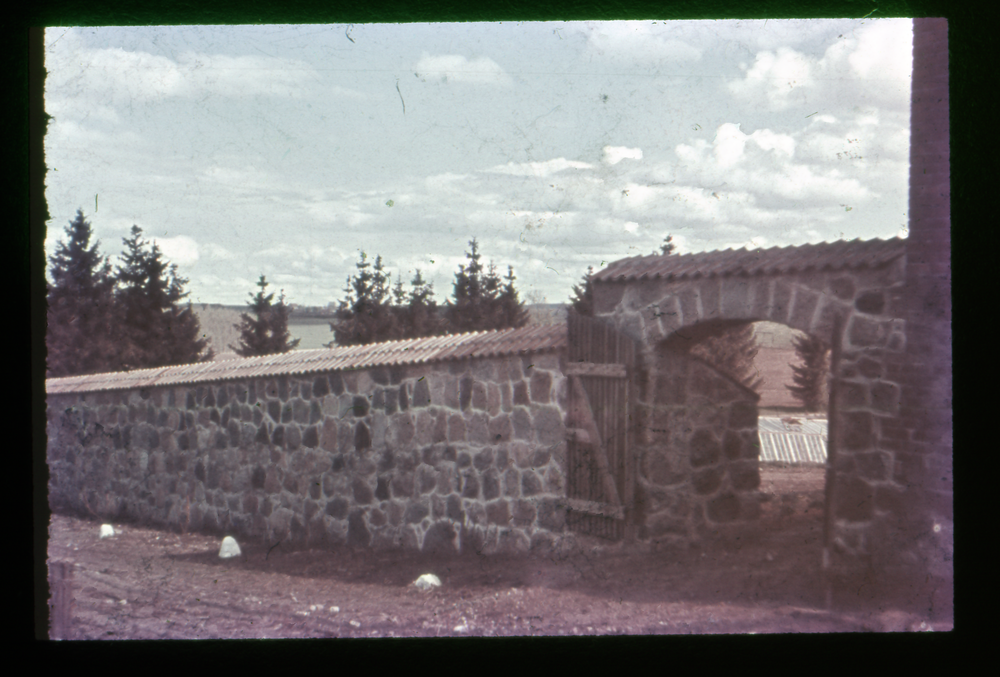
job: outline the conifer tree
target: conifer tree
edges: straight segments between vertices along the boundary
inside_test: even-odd
[[[591,279],[595,270],[590,265],[581,283],[573,286],[573,298],[570,299],[571,308],[579,315],[589,317],[593,317],[594,313],[593,300],[593,287]]]
[[[51,282],[47,281],[47,376],[52,377],[99,373],[113,370],[118,347],[114,331],[115,318],[114,291],[115,282],[109,260],[99,253],[99,242],[89,245],[93,235],[91,224],[86,220],[82,210],[78,210],[75,218],[65,230],[68,240],[59,242],[56,253],[49,258]]]
[[[274,293],[265,294],[268,284],[263,273],[256,285],[261,289],[255,296],[251,293],[251,301],[248,305],[252,315],[245,313],[241,314],[241,322],[234,326],[241,332],[238,346],[228,346],[241,356],[247,357],[283,353],[296,349],[301,339],[292,340],[288,328],[289,309],[285,302],[285,297],[282,291],[277,303],[273,303]]]
[[[380,255],[376,257],[374,267],[368,260],[367,253],[361,252],[359,261],[356,266],[358,272],[348,278],[345,290],[347,297],[343,300],[335,314],[336,321],[330,324],[336,338],[327,347],[354,345],[385,341],[397,338],[397,321],[391,302],[389,284],[391,277],[386,272]]]
[[[405,328],[402,334],[402,338],[417,338],[436,335],[442,333],[445,329],[445,323],[439,312],[439,308],[434,299],[433,285],[424,280],[418,268],[414,277],[411,281],[411,289],[407,299],[407,303],[402,312],[402,323]]]
[[[141,227],[133,226],[130,238],[122,238],[126,248],[121,257],[122,265],[118,266],[116,278],[119,285],[116,298],[120,311],[120,326],[122,349],[118,355],[117,368],[123,370],[138,369],[192,363],[211,359],[214,353],[208,346],[208,340],[201,335],[199,322],[189,303],[184,307],[180,304],[188,295],[184,288],[188,280],[179,276],[176,264],[168,264],[158,246],[143,239]]]
[[[459,266],[453,287],[453,301],[449,301],[445,314],[451,331],[455,333],[501,329],[524,326],[528,319],[528,314],[513,285],[513,271],[510,267],[506,286],[491,262],[487,270],[482,266],[477,239],[469,242],[472,251],[465,253],[470,263]]]
[[[673,242],[672,235],[668,234],[665,238],[663,243],[660,246],[660,252],[653,252],[653,254],[666,255],[670,255],[676,250],[676,246]]]
[[[752,324],[746,324],[739,327],[705,339],[692,347],[691,354],[700,358],[720,371],[741,383],[751,390],[758,391],[763,382],[758,373],[753,361],[758,352],[758,348]]]
[[[517,328],[527,325],[529,318],[529,314],[525,305],[519,298],[519,294],[513,284],[515,279],[512,266],[508,265],[508,273],[504,280],[506,281],[499,295],[501,314],[501,327],[508,327]]]
[[[793,371],[793,385],[786,385],[794,397],[800,401],[807,412],[820,412],[826,404],[826,381],[829,369],[829,348],[823,341],[810,335],[795,337],[794,346],[798,357],[802,361],[802,365],[789,365]]]

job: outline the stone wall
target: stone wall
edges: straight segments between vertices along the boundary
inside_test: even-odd
[[[648,378],[641,384],[638,411],[641,434],[637,436],[636,452],[640,460],[636,491],[638,512],[640,516],[640,538],[666,544],[687,542],[714,537],[746,537],[753,533],[760,510],[757,429],[757,394],[695,358],[660,347],[647,361],[651,366]]]
[[[49,395],[47,424],[50,503],[54,512],[77,512],[183,530],[227,533],[272,544],[282,541],[305,545],[348,544],[430,550],[503,552],[555,545],[564,529],[565,515],[558,499],[564,496],[566,386],[557,352],[518,357],[492,358],[147,389]]]
[[[832,482],[832,558],[837,568],[854,569],[892,553],[905,530],[900,524],[924,482],[926,460],[913,452],[908,417],[901,415],[901,386],[908,380],[919,380],[925,374],[913,367],[906,351],[911,332],[907,322],[908,286],[907,257],[903,255],[882,265],[850,269],[764,275],[594,282],[595,313],[641,343],[648,362],[658,346],[698,334],[699,330],[723,322],[772,321],[819,337],[832,346],[835,323],[840,322],[841,360],[830,381],[838,396],[829,416],[831,448],[835,447],[836,458],[830,471]],[[725,429],[718,428],[716,438],[724,437]]]

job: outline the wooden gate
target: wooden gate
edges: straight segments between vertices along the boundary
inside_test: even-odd
[[[568,345],[567,376],[569,380],[569,405],[567,457],[567,525],[572,530],[614,540],[634,537],[632,512],[635,471],[629,450],[629,384],[634,372],[636,355],[635,342],[608,324],[570,312],[568,319]]]

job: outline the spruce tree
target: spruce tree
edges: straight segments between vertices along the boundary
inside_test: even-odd
[[[501,329],[524,326],[528,320],[528,314],[513,285],[513,270],[510,266],[506,286],[492,262],[486,270],[482,265],[477,239],[469,242],[472,251],[466,253],[469,263],[458,267],[453,288],[453,301],[449,301],[445,314],[450,330],[455,333]]]
[[[691,348],[690,353],[710,364],[721,372],[740,382],[751,390],[758,391],[763,382],[753,362],[758,352],[758,348],[752,324],[746,324],[703,340]]]
[[[660,252],[653,252],[654,255],[670,255],[677,249],[672,239],[672,235],[668,234],[665,238],[663,243],[660,246]]]
[[[130,370],[192,363],[211,359],[214,353],[208,346],[208,340],[202,336],[198,320],[189,303],[184,307],[180,304],[189,294],[183,290],[188,280],[179,276],[176,264],[168,264],[158,246],[143,239],[141,227],[133,226],[130,238],[122,238],[126,248],[121,256],[122,264],[118,266],[116,278],[119,285],[116,295],[120,313],[122,348],[118,355],[117,369]]]
[[[368,260],[367,253],[361,252],[359,261],[356,266],[358,272],[347,279],[346,298],[342,300],[335,314],[335,322],[330,324],[335,338],[327,347],[365,344],[396,339],[398,334],[396,318],[391,302],[389,284],[391,277],[386,272],[380,255],[376,257],[374,267]]]
[[[268,284],[263,273],[256,285],[261,288],[255,297],[252,293],[249,308],[252,315],[245,313],[241,314],[241,322],[234,326],[241,332],[238,346],[228,346],[241,356],[247,357],[283,353],[296,349],[301,339],[292,340],[288,328],[289,309],[282,291],[277,304],[273,303],[274,293],[265,294]]]
[[[573,311],[582,316],[591,317],[594,315],[592,278],[594,271],[592,266],[590,266],[581,283],[573,286],[573,298],[570,299],[570,304]]]
[[[529,320],[529,313],[524,303],[519,298],[519,294],[513,284],[515,279],[512,266],[508,265],[508,275],[504,278],[505,282],[499,297],[501,312],[501,327],[519,328],[526,325]]]
[[[793,385],[786,385],[794,397],[800,401],[807,412],[821,412],[826,403],[826,381],[829,369],[829,348],[823,341],[810,335],[795,337],[794,346],[798,357],[802,361],[802,365],[789,365],[793,371]]]
[[[59,242],[56,253],[49,258],[51,282],[47,281],[47,377],[55,377],[99,373],[113,370],[118,347],[114,330],[115,319],[114,288],[115,284],[109,259],[99,253],[99,242],[89,245],[93,235],[91,224],[86,220],[82,210],[78,210],[75,218],[65,230],[68,240]]]
[[[437,335],[445,331],[445,323],[439,312],[439,308],[434,299],[433,285],[422,278],[419,268],[411,282],[411,289],[408,296],[406,305],[402,311],[401,323],[404,328],[402,332],[402,338],[417,338]]]

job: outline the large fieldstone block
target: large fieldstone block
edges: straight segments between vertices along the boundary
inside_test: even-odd
[[[428,553],[442,555],[456,553],[458,549],[457,544],[457,532],[453,523],[447,520],[440,520],[431,525],[426,532],[424,536],[422,550]]]
[[[415,524],[420,522],[430,514],[430,509],[427,502],[422,501],[420,502],[413,502],[408,505],[403,516],[403,521],[408,524]]]
[[[718,462],[721,454],[721,448],[719,443],[715,436],[711,431],[704,429],[699,429],[692,436],[689,444],[690,454],[690,464],[694,467],[701,467]]]
[[[481,488],[484,500],[491,500],[499,497],[501,493],[500,480],[499,474],[495,468],[489,468],[482,476],[482,484]]]
[[[540,527],[553,531],[562,531],[565,526],[566,520],[566,509],[558,503],[555,499],[545,498],[538,502],[537,511],[537,522]]]
[[[874,434],[873,417],[869,412],[849,412],[841,415],[843,426],[843,445],[846,450],[863,450],[872,446],[874,441]]]
[[[431,404],[431,397],[428,383],[426,378],[422,378],[415,382],[411,405],[415,408],[420,408],[428,406]]]
[[[565,428],[563,422],[561,413],[554,407],[537,407],[532,416],[535,432],[539,440],[542,444],[549,445],[557,444],[565,438]]]
[[[874,495],[874,490],[872,486],[860,478],[848,476],[840,476],[834,489],[837,507],[836,512],[838,517],[852,521],[865,521],[871,519],[873,513]]]
[[[541,478],[534,472],[530,470],[525,470],[521,476],[521,492],[523,496],[532,496],[541,493],[544,487]]]
[[[711,467],[694,472],[692,476],[692,483],[695,490],[698,494],[712,494],[721,486],[724,470],[718,467]]]
[[[359,477],[355,477],[352,483],[352,490],[354,499],[356,503],[364,505],[370,504],[374,498],[374,494],[369,483]]]
[[[463,498],[475,499],[479,497],[479,492],[480,486],[479,481],[475,473],[471,472],[467,472],[462,477],[462,494]]]
[[[733,488],[742,491],[757,489],[760,484],[760,474],[757,462],[747,461],[740,461],[729,465],[728,472]]]
[[[688,476],[688,472],[675,454],[667,450],[656,448],[658,449],[648,449],[643,453],[641,469],[644,477],[652,483],[664,486],[669,486],[677,484],[686,480]]]
[[[724,523],[733,521],[740,518],[740,502],[738,497],[733,494],[723,494],[708,502],[706,509],[708,519],[714,522]]]
[[[523,407],[517,407],[513,412],[511,419],[512,421],[513,431],[515,439],[524,440],[530,440],[533,434],[532,427],[531,418],[527,410]]]
[[[510,504],[506,500],[500,499],[487,503],[485,507],[488,522],[492,524],[502,525],[506,526],[511,520]]]
[[[729,408],[728,427],[732,429],[753,428],[757,428],[758,412],[757,405],[751,402],[745,401],[740,401],[732,404]]]
[[[366,547],[370,545],[372,536],[367,524],[364,510],[358,510],[352,511],[348,519],[348,528],[347,541],[349,545]]]
[[[537,513],[536,507],[532,502],[524,500],[513,501],[511,520],[512,518],[514,526],[523,527],[530,526],[535,520]]]

